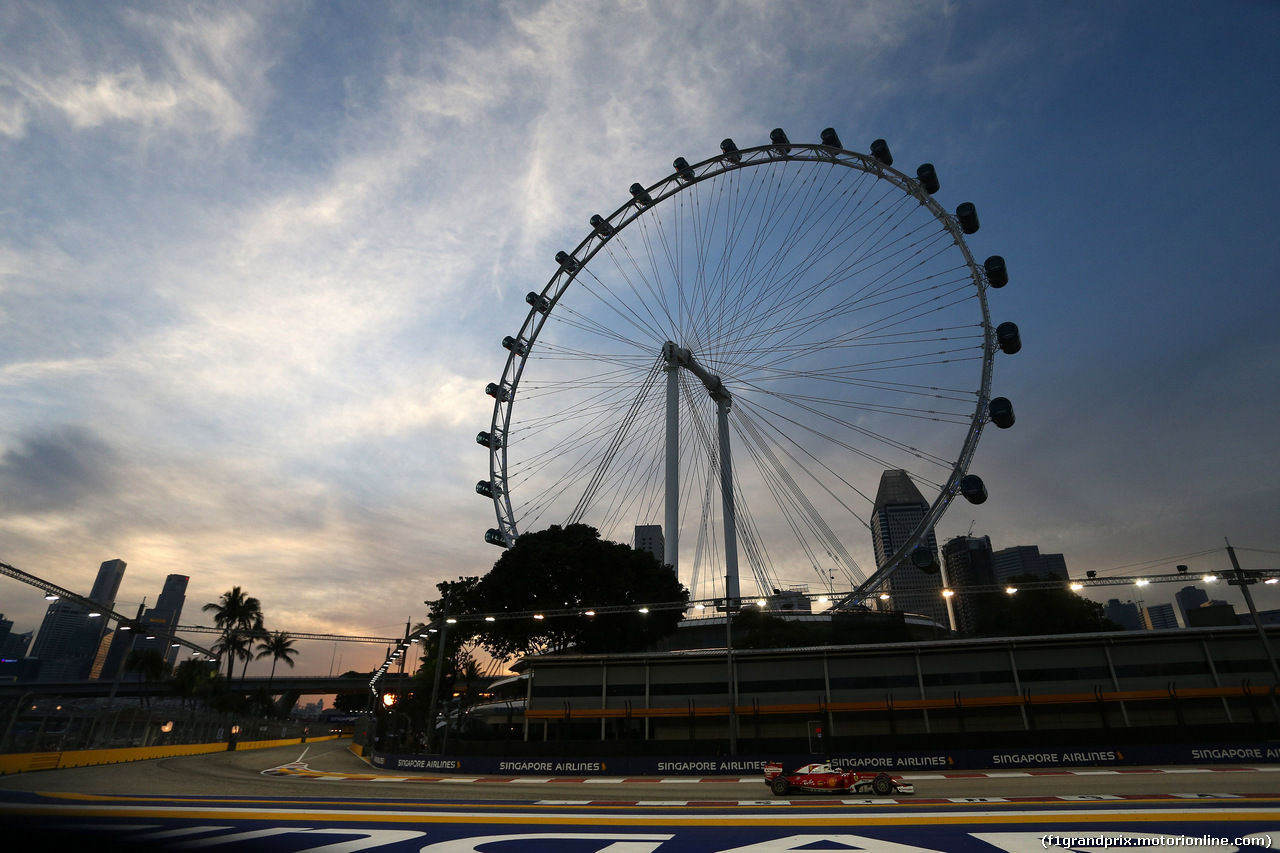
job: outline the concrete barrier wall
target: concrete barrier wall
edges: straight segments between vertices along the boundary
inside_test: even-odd
[[[226,741],[212,743],[55,752],[25,753],[0,755],[0,775],[39,770],[56,769],[117,763],[220,752],[229,750]],[[236,744],[236,750],[257,749],[303,743],[302,737],[276,740],[244,741]],[[337,739],[337,735],[306,738],[306,742],[316,742]]]

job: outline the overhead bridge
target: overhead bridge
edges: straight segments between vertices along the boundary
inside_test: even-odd
[[[136,677],[124,676],[118,683],[106,680],[0,682],[0,700],[30,696],[56,696],[68,698],[83,698],[108,697],[115,686],[115,695],[136,697],[144,694],[154,698],[175,695],[166,682],[140,682]],[[360,673],[346,676],[289,676],[236,678],[226,682],[228,688],[235,693],[251,693],[260,688],[269,688],[273,695],[322,695],[367,692],[371,673]]]

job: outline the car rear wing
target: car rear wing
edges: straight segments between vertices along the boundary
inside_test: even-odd
[[[764,770],[764,777],[767,782],[783,774],[783,765],[779,762],[770,762],[765,765]]]

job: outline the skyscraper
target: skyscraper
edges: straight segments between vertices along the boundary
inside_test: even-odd
[[[114,609],[115,600],[127,565],[124,561],[117,558],[113,560],[104,561],[101,565],[91,592],[88,598],[108,610]]]
[[[882,474],[873,510],[871,529],[877,567],[882,567],[917,527],[927,514],[929,505],[904,469],[890,469]],[[931,572],[919,569],[907,558],[889,577],[882,589],[890,595],[889,609],[923,615],[944,626],[949,625],[948,611],[942,594],[942,576],[937,567]],[[934,532],[930,530],[921,545],[932,555],[935,567],[939,566],[937,542]]]
[[[661,525],[636,525],[635,530],[635,537],[634,548],[641,551],[645,551],[651,554],[661,563],[666,564],[663,529]]]
[[[1182,587],[1175,595],[1177,606],[1182,618],[1183,626],[1190,626],[1187,615],[1189,610],[1199,607],[1209,601],[1206,591],[1193,585]]]
[[[1145,629],[1152,630],[1175,628],[1179,628],[1173,605],[1166,603],[1149,605],[1142,608],[1142,621]]]
[[[1030,545],[1005,548],[994,553],[996,583],[1003,583],[1015,577],[1029,575],[1046,580],[1056,578],[1064,580],[1069,579],[1063,554],[1041,554],[1038,546]]]
[[[970,588],[995,585],[996,581],[994,573],[993,552],[989,537],[962,536],[953,538],[944,544],[942,554],[947,584],[958,593],[952,599],[952,606],[956,619],[956,631],[966,634],[975,634],[979,625],[982,611],[982,596],[965,592]]]
[[[145,627],[170,634],[179,623],[189,577],[172,573],[167,577],[155,606],[147,609],[142,614],[141,621]],[[144,637],[135,639],[133,650],[156,649],[171,667],[175,662],[180,649],[173,648],[169,638],[159,636],[154,639],[149,640]]]
[[[115,600],[126,566],[123,560],[115,559],[102,562],[88,599],[101,607],[93,611],[79,604],[61,600],[53,602],[48,608],[31,652],[32,656],[40,660],[39,681],[87,679],[94,666],[96,656],[106,632],[107,619],[103,616],[91,616],[91,612],[103,612],[114,608]]]

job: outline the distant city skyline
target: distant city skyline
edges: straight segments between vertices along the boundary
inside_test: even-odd
[[[991,391],[1013,400],[1018,420],[1011,429],[985,429],[968,468],[987,484],[986,503],[955,502],[934,529],[939,543],[972,531],[1001,548],[1029,545],[1062,557],[1072,574],[1225,573],[1227,536],[1248,568],[1280,568],[1280,401],[1265,388],[1280,371],[1279,297],[1272,255],[1280,233],[1267,190],[1280,182],[1280,113],[1280,4],[1227,0],[1218,4],[1112,3],[784,2],[602,4],[586,16],[572,0],[525,4],[102,4],[52,0],[8,5],[0,36],[0,209],[0,560],[77,592],[89,589],[103,560],[128,561],[115,609],[132,615],[173,573],[190,577],[183,620],[209,623],[199,608],[237,584],[261,600],[269,628],[389,637],[424,619],[438,582],[486,573],[500,552],[482,540],[495,509],[473,486],[492,474],[475,432],[490,429],[505,337],[516,333],[562,251],[586,237],[591,214],[618,209],[634,181],[647,186],[672,173],[674,158],[717,155],[722,138],[763,146],[774,127],[813,144],[829,126],[856,152],[883,137],[904,174],[934,163],[947,211],[972,201],[982,216],[974,251],[1006,259],[1010,280],[991,301],[992,323],[1017,322],[1022,352],[995,360]],[[48,605],[35,589],[0,578],[0,608],[19,634],[39,627]],[[778,585],[827,586],[826,555],[784,555]],[[868,518],[827,521],[866,573],[875,567]],[[1173,604],[1176,583],[1085,595]],[[326,672],[333,643],[302,642],[297,673]],[[381,645],[343,647],[343,668],[369,670],[381,663]],[[1258,586],[1258,609],[1280,608],[1280,591]],[[1243,612],[1237,588],[1202,586]],[[926,462],[944,482],[956,457]],[[855,483],[871,501],[877,483]]]

